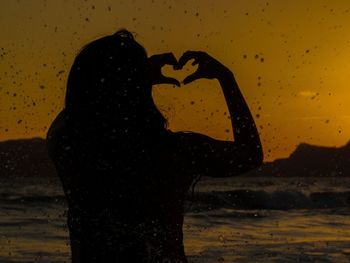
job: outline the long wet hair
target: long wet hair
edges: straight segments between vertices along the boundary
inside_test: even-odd
[[[119,30],[115,34],[103,37],[92,42],[85,46],[77,56],[71,68],[68,79],[65,103],[65,110],[69,127],[80,134],[84,132],[88,136],[92,135],[101,136],[105,135],[107,130],[125,130],[125,127],[138,129],[144,131],[148,130],[152,133],[166,129],[166,120],[156,107],[152,98],[152,84],[150,68],[147,55],[145,50],[140,44],[136,42],[132,34],[126,30]]]

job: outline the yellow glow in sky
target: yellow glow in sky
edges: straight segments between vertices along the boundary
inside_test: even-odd
[[[50,123],[63,106],[67,74],[75,56],[84,45],[101,36],[112,33],[121,28],[126,28],[135,33],[137,39],[150,54],[172,51],[178,58],[185,50],[203,50],[214,56],[233,71],[258,125],[264,147],[266,160],[287,156],[301,142],[323,145],[338,146],[346,143],[350,136],[350,88],[350,1],[330,0],[289,1],[231,0],[166,1],[162,0],[109,1],[105,0],[87,1],[27,1],[1,0],[0,5],[0,140],[38,136],[44,136]],[[171,130],[190,130],[205,133],[220,139],[230,139],[230,124],[226,114],[226,108],[218,82],[202,80],[183,87],[159,86],[154,88],[154,100],[168,118]],[[167,67],[166,74],[183,78],[189,71],[174,72]],[[195,70],[188,66],[188,71]]]

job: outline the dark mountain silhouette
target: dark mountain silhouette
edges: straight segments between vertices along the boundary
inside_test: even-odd
[[[35,138],[29,139],[12,140],[0,142],[0,177],[28,177],[32,176],[39,177],[49,177],[56,176],[55,168],[48,156],[46,144],[45,140],[40,138]]]
[[[272,176],[295,177],[311,177],[350,176],[350,142],[343,147],[332,147],[316,146],[303,143],[299,145],[296,149],[288,158],[282,159],[278,159],[272,162],[264,163],[262,167],[247,174],[249,176]],[[34,138],[32,139],[25,139],[0,142],[0,177],[12,176],[21,177],[35,176],[42,177],[49,177],[56,176],[56,172],[52,163],[47,154],[46,145],[45,140],[40,138]]]
[[[269,163],[264,163],[264,165],[258,169],[248,174],[254,176],[272,176],[295,177],[331,177],[350,176],[350,142],[341,147],[330,147],[310,145],[305,143],[300,144],[292,154],[288,158],[282,159],[278,159]]]

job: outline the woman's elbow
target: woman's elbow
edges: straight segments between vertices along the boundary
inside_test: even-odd
[[[238,167],[241,173],[245,173],[255,169],[259,167],[263,164],[263,152],[261,148],[262,147],[255,147],[246,152],[247,153],[245,158],[241,160],[241,164],[238,165]]]
[[[260,167],[263,163],[264,157],[263,150],[261,146],[262,145],[257,145],[252,152],[252,154],[250,158],[251,160],[252,165],[251,169],[254,169]]]
[[[221,177],[226,177],[237,176],[243,174],[248,173],[257,168],[261,166],[263,162],[263,152],[260,150],[257,151],[253,151],[248,155],[244,158],[239,160],[229,162],[229,166],[226,170],[222,172],[222,174],[226,175]]]
[[[259,139],[257,142],[256,140],[248,143],[242,144],[239,152],[241,153],[241,158],[243,158],[246,160],[242,161],[247,165],[245,165],[246,169],[251,170],[261,166],[263,162],[264,158],[263,150]]]

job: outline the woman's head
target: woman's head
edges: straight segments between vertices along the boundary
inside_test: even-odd
[[[136,42],[132,34],[126,30],[119,30],[115,34],[100,38],[90,43],[84,47],[75,59],[68,78],[66,97],[66,110],[68,114],[77,118],[81,121],[86,117],[89,122],[117,118],[117,116],[136,115],[146,114],[150,110],[158,116],[158,120],[164,128],[165,121],[153,103],[151,92],[151,74],[147,55],[144,49],[140,44]],[[146,116],[138,116],[141,118],[149,118]]]

